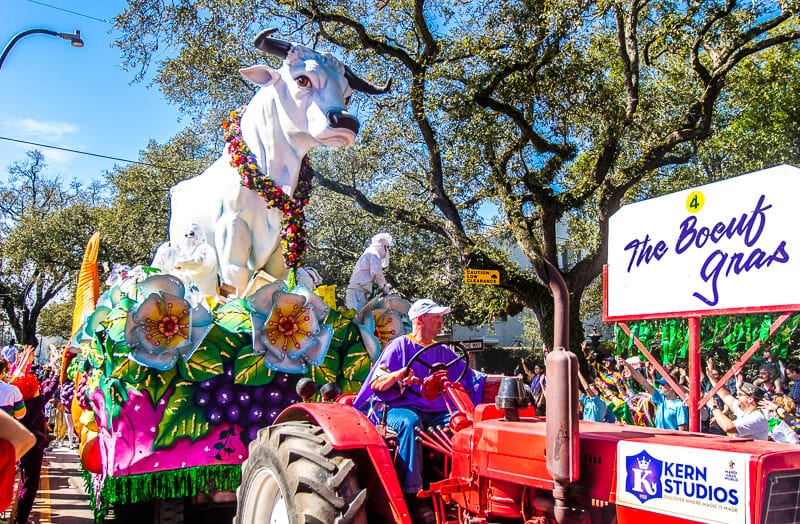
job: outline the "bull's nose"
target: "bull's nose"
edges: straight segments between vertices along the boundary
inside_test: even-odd
[[[359,122],[355,117],[340,110],[332,110],[327,113],[327,118],[331,127],[336,128],[345,128],[350,129],[353,133],[357,134],[360,126]]]

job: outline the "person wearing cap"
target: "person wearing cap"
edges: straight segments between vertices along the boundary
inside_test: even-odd
[[[759,403],[764,399],[765,394],[764,390],[748,382],[744,382],[739,386],[736,398],[724,387],[719,388],[717,394],[724,404],[730,408],[736,418],[732,420],[720,410],[711,398],[707,404],[717,425],[725,432],[743,438],[751,438],[755,440],[768,440],[769,434],[769,421],[759,407]],[[713,368],[713,364],[710,358],[706,373],[713,386],[716,386],[717,381],[710,372]]]
[[[618,363],[628,369],[636,382],[649,394],[656,409],[654,424],[656,428],[684,431],[688,429],[688,408],[664,378],[660,378],[655,381],[655,386],[646,380],[639,371],[634,368],[624,359],[620,357]]]
[[[409,367],[407,362],[422,348],[432,345],[420,358],[430,365],[453,362],[457,356],[451,349],[444,345],[434,345],[434,339],[440,332],[444,323],[444,315],[450,312],[449,307],[439,305],[429,299],[421,299],[412,304],[408,313],[412,326],[412,333],[391,340],[376,361],[353,403],[356,408],[366,412],[373,422],[380,423],[385,414],[385,423],[397,433],[397,455],[395,463],[399,481],[414,522],[421,523],[435,522],[435,515],[425,501],[415,496],[423,488],[421,443],[415,439],[417,430],[433,426],[447,425],[449,413],[443,396],[427,401],[421,394],[420,381],[430,374],[430,369],[417,361]],[[460,383],[471,393],[474,402],[479,402],[482,394],[481,379],[468,367]],[[455,380],[467,364],[459,360],[447,370],[451,380]]]
[[[392,290],[391,286],[387,283],[383,272],[389,265],[389,248],[394,245],[391,235],[387,233],[380,233],[373,236],[369,245],[357,261],[352,272],[346,291],[346,306],[357,311],[361,310],[368,301],[379,293],[389,294]]]

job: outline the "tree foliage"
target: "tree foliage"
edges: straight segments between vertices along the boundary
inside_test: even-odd
[[[779,82],[788,69],[757,69],[763,54],[792,52],[799,36],[796,11],[791,3],[707,0],[689,3],[647,1],[471,2],[400,0],[375,4],[329,0],[282,0],[266,3],[243,0],[180,2],[135,0],[116,18],[125,64],[142,72],[157,62],[156,81],[171,100],[209,115],[234,106],[232,99],[248,94],[234,70],[259,58],[248,44],[263,27],[275,25],[294,40],[335,52],[366,78],[394,78],[390,96],[356,98],[353,109],[364,121],[359,141],[345,154],[315,154],[318,185],[350,198],[384,224],[397,224],[424,250],[410,254],[426,273],[448,272],[443,288],[466,266],[501,270],[506,304],[532,308],[546,333],[552,332],[552,296],[536,262],[545,259],[556,265],[559,246],[555,228],[560,221],[573,221],[585,231],[578,261],[561,269],[572,299],[573,346],[581,339],[578,309],[585,289],[600,273],[607,256],[608,219],[623,203],[664,191],[660,184],[689,165],[692,176],[705,174],[694,166],[699,148],[743,112],[765,82]],[[519,248],[525,260],[514,260],[508,246]],[[431,281],[420,281],[407,291],[416,294]],[[483,217],[491,207],[498,210],[488,225]]]
[[[36,344],[37,323],[43,308],[73,284],[82,260],[84,247],[89,236],[97,229],[99,194],[97,186],[85,188],[75,181],[65,188],[60,178],[47,175],[45,158],[39,150],[27,152],[26,160],[13,163],[8,169],[8,181],[0,190],[0,302],[3,314],[15,333],[16,340],[26,344]]]
[[[168,190],[178,182],[200,173],[211,161],[202,136],[190,130],[185,130],[166,144],[161,145],[151,141],[140,157],[140,163],[116,167],[107,179],[112,193],[110,205],[104,211],[100,222],[101,242],[105,261],[133,266],[149,264],[159,244],[166,241],[170,206]]]

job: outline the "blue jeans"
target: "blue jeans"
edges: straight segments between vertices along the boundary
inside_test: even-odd
[[[428,413],[419,413],[409,408],[389,408],[386,420],[387,425],[397,433],[397,456],[395,465],[399,481],[403,492],[409,494],[414,494],[423,489],[422,474],[422,453],[421,444],[415,440],[415,427],[424,428],[430,426],[445,425],[449,420],[450,414],[446,412]]]

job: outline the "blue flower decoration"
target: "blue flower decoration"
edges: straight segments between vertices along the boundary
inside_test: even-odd
[[[329,347],[334,331],[332,327],[322,322],[329,311],[320,298],[301,286],[296,286],[290,293],[284,281],[277,281],[262,287],[246,300],[251,312],[251,322],[253,329],[253,354],[265,355],[265,365],[270,369],[288,373],[303,374],[307,372],[307,365],[317,366],[322,364]]]
[[[143,301],[132,306],[128,311],[125,326],[125,338],[129,351],[129,358],[141,365],[163,371],[173,368],[180,356],[187,362],[213,327],[213,316],[202,300],[194,304],[187,299],[185,285],[175,276],[162,274],[151,276],[137,285],[137,297],[145,297]]]

